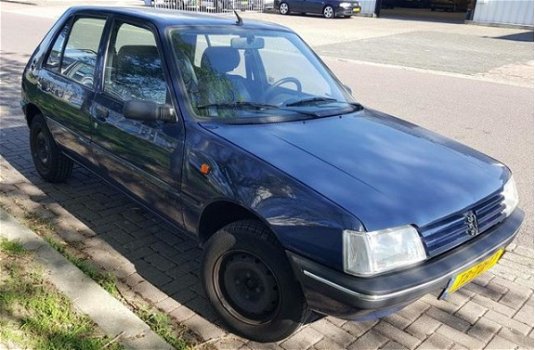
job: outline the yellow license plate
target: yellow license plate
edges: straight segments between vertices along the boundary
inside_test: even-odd
[[[353,12],[358,13],[360,12],[360,8],[355,8],[354,7]]]
[[[458,274],[453,281],[447,290],[448,294],[456,291],[460,288],[488,270],[495,265],[504,253],[504,249],[500,249],[494,254],[492,256],[481,262]]]

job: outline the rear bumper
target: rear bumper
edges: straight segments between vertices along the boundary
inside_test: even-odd
[[[394,312],[430,292],[445,289],[453,276],[469,267],[487,258],[499,249],[508,245],[516,236],[523,220],[524,214],[520,209],[516,209],[505,221],[497,226],[455,249],[409,269],[369,278],[360,278],[326,267],[306,258],[287,251],[295,273],[303,288],[308,304],[311,309],[320,313],[348,319],[357,319],[361,320],[382,317]]]

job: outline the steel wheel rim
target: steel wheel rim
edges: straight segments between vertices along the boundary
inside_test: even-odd
[[[212,277],[216,294],[222,306],[233,316],[243,322],[254,325],[266,323],[273,319],[280,309],[281,298],[279,284],[277,279],[269,267],[258,257],[248,252],[242,251],[229,251],[217,260]]]
[[[288,5],[285,3],[284,3],[280,5],[280,12],[283,14],[287,14],[288,12]]]
[[[331,18],[333,15],[333,11],[332,7],[328,6],[324,9],[324,16],[327,18]]]
[[[44,166],[44,167],[48,167],[48,164],[50,160],[50,152],[51,154],[50,145],[48,139],[43,132],[43,130],[39,130],[35,139],[34,144],[34,158],[38,160],[40,164]]]

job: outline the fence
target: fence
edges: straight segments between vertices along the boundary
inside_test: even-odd
[[[273,1],[255,0],[152,0],[145,3],[150,2],[150,5],[156,8],[202,12],[213,13],[221,13],[235,11],[249,11],[262,12],[266,9],[273,8]]]

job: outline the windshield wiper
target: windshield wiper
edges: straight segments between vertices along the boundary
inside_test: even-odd
[[[215,103],[198,106],[197,105],[197,109],[204,109],[213,107],[220,108],[230,108],[243,107],[247,107],[259,110],[270,108],[268,109],[279,109],[279,107],[275,105],[266,104],[244,101],[236,101],[238,102],[224,103]]]
[[[317,96],[315,97],[307,98],[294,102],[292,102],[285,105],[289,107],[304,105],[319,102],[343,102],[336,99],[332,98]]]

